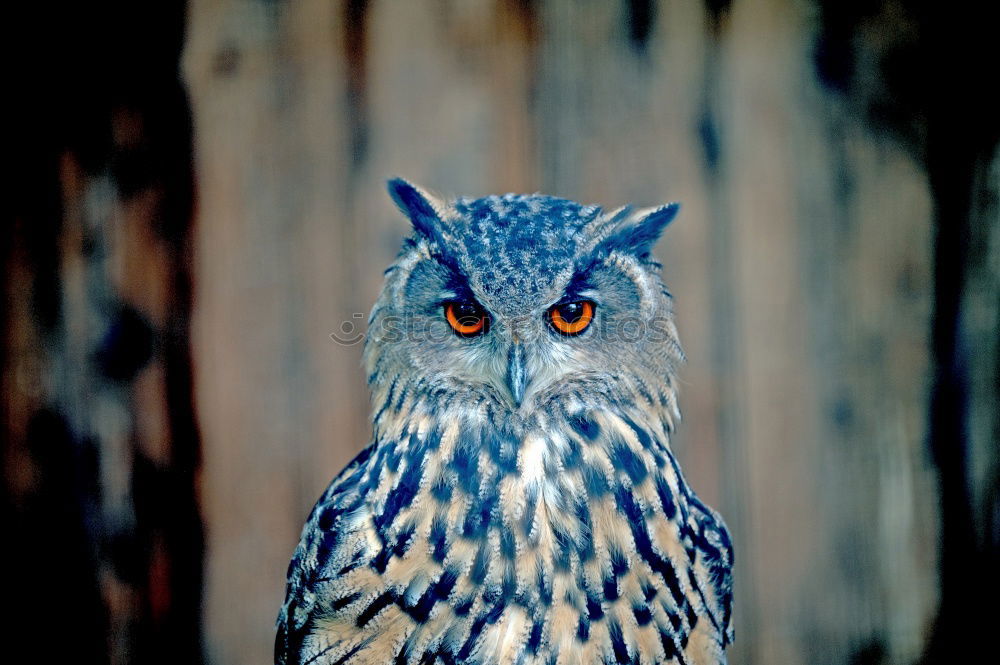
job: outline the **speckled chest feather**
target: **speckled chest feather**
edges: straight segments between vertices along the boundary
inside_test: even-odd
[[[390,420],[384,438],[365,451],[335,481],[313,511],[292,565],[301,577],[291,583],[311,592],[287,605],[289,632],[305,641],[299,647],[322,662],[501,663],[682,663],[722,662],[721,650],[729,630],[731,545],[721,522],[687,487],[666,442],[666,429],[637,413],[559,410],[531,421],[519,433],[496,428],[485,411],[461,417],[442,410],[439,418],[421,408]]]

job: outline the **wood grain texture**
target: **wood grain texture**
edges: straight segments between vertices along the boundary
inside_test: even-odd
[[[683,201],[683,211],[658,248],[689,360],[682,373],[682,422],[675,445],[693,488],[728,519],[736,541],[736,637],[732,663],[910,663],[922,653],[937,605],[936,477],[926,450],[932,290],[932,191],[919,156],[881,133],[847,96],[820,81],[815,60],[822,19],[809,4],[779,1],[698,4],[676,0],[649,3],[484,1],[342,2],[323,0],[281,3],[192,0],[184,68],[194,107],[199,201],[195,343],[199,415],[205,442],[203,494],[208,533],[206,633],[213,663],[267,662],[287,563],[301,522],[328,480],[369,440],[367,397],[359,369],[360,345],[338,345],[329,337],[345,323],[362,324],[406,227],[383,192],[384,179],[397,174],[449,195],[537,190],[608,206]],[[981,260],[970,297],[984,313],[975,330],[995,360],[995,263]],[[991,390],[985,373],[976,388],[976,441],[989,441]],[[978,443],[977,487],[988,486],[996,456]],[[872,17],[861,37],[901,27],[890,14]],[[996,205],[983,200],[984,215],[996,218]],[[981,240],[993,248],[996,225]]]

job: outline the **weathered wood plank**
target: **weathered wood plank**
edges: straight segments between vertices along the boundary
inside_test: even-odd
[[[303,515],[325,483],[368,439],[367,398],[358,364],[360,346],[335,344],[328,335],[367,312],[406,227],[381,190],[384,178],[400,174],[449,195],[538,190],[610,206],[680,199],[684,213],[659,246],[690,364],[683,369],[683,421],[675,443],[692,485],[730,520],[737,543],[737,639],[733,663],[910,662],[920,654],[937,599],[934,472],[924,452],[931,310],[931,188],[917,156],[879,134],[851,97],[819,82],[817,47],[825,14],[787,0],[749,3],[502,1],[236,3],[198,0],[191,7],[186,67],[194,101],[200,193],[196,346],[200,411],[206,438],[205,505],[211,537],[206,617],[212,656],[220,663],[265,661],[284,565]],[[878,36],[907,30],[904,18],[886,11],[857,28]],[[988,397],[976,403],[978,441],[989,435]],[[992,456],[983,453],[975,472],[988,479]],[[992,284],[992,271],[980,270],[977,284]]]

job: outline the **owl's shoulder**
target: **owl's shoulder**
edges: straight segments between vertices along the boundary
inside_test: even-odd
[[[721,515],[706,505],[692,492],[690,497],[692,515],[697,526],[694,530],[694,542],[708,573],[709,582],[706,603],[710,604],[715,616],[719,617],[719,627],[723,641],[723,646],[732,643],[735,637],[733,622],[733,581],[734,549],[729,530]]]
[[[331,482],[314,506],[303,527],[299,542],[288,567],[285,599],[277,620],[278,631],[275,646],[275,663],[294,663],[303,639],[309,632],[316,601],[316,588],[325,583],[336,583],[336,578],[360,564],[361,551],[356,535],[364,521],[366,482],[372,475],[374,444],[370,444],[357,455]]]

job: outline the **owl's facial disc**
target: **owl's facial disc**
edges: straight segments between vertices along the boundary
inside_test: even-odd
[[[386,394],[412,394],[397,385],[406,378],[434,400],[450,394],[474,395],[520,412],[544,407],[554,400],[613,393],[622,376],[652,372],[661,377],[680,356],[668,302],[650,253],[654,242],[678,210],[676,204],[634,211],[626,207],[605,213],[598,207],[540,195],[507,195],[445,201],[403,180],[389,182],[391,197],[412,222],[413,233],[393,267],[372,316],[364,355],[370,382]]]

